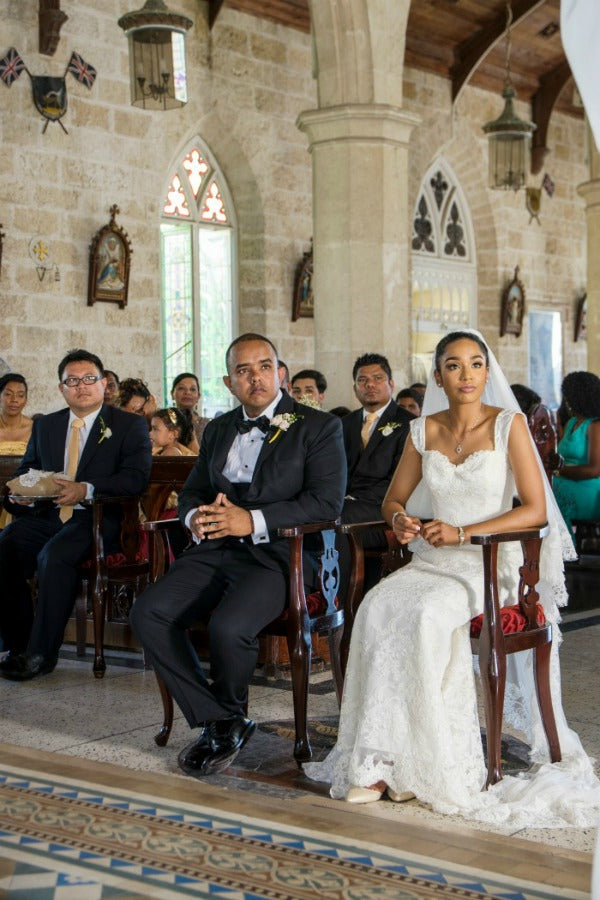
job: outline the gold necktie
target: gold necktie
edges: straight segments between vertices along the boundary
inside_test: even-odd
[[[377,413],[372,412],[367,414],[364,420],[361,430],[361,438],[363,449],[365,448],[369,440],[372,425],[377,417]]]
[[[71,431],[69,439],[68,452],[67,469],[66,473],[70,479],[74,480],[78,465],[80,453],[79,436],[80,430],[85,424],[83,420],[79,418],[74,418],[71,424]],[[59,513],[59,518],[63,523],[67,521],[72,517],[73,511],[73,506],[61,506]]]

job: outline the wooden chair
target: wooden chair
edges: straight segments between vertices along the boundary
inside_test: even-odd
[[[533,440],[543,465],[550,484],[552,484],[552,471],[556,466],[557,442],[557,434],[551,411],[544,404],[540,403],[532,407],[527,414],[527,422]]]
[[[470,542],[483,548],[484,612],[471,621],[471,639],[474,651],[478,653],[483,692],[486,725],[488,770],[486,787],[501,780],[501,732],[506,674],[506,655],[531,649],[535,656],[534,670],[537,696],[552,763],[560,761],[561,755],[550,693],[550,659],[552,640],[552,625],[546,623],[536,588],[539,578],[539,558],[542,539],[549,531],[545,527],[514,532],[484,534],[472,536]],[[499,607],[497,575],[497,557],[499,543],[520,541],[523,552],[523,564],[519,569],[519,582],[514,605]],[[354,582],[358,589],[347,605],[352,608],[346,614],[351,623],[362,599],[360,591],[361,564],[360,535],[351,533],[356,526],[343,526],[339,528],[352,537],[355,554],[356,566]],[[405,565],[408,560],[404,553],[389,554],[387,559],[393,570]],[[344,632],[342,652],[343,666],[345,672],[351,628]],[[388,528],[385,522],[376,522],[373,527]],[[400,546],[389,530],[390,540]]]
[[[153,459],[148,489],[141,497],[97,497],[90,501],[93,508],[93,533],[92,556],[80,569],[80,588],[76,602],[75,625],[78,655],[84,655],[88,620],[92,625],[94,648],[93,674],[97,678],[102,678],[105,672],[104,645],[105,623],[110,627],[112,641],[121,640],[124,647],[133,646],[128,617],[131,605],[164,564],[164,555],[169,553],[169,546],[143,530],[140,524],[140,508],[146,518],[159,519],[172,492],[180,491],[198,457],[177,457],[157,457]],[[103,530],[104,513],[107,506],[117,504],[121,510],[120,552],[106,555],[104,551]]]
[[[548,534],[548,527],[513,532],[472,535],[470,543],[482,546],[484,575],[484,613],[471,621],[471,640],[478,652],[483,691],[486,724],[488,769],[486,787],[501,781],[501,733],[506,675],[506,655],[533,649],[536,692],[552,763],[561,761],[561,753],[552,704],[550,688],[550,661],[552,641],[552,626],[545,619],[536,588],[539,578],[539,561],[542,538]],[[519,580],[516,605],[499,607],[497,573],[498,544],[512,541],[520,541],[523,552],[523,564],[519,569]]]
[[[332,669],[338,702],[341,702],[343,682],[340,660],[340,644],[344,622],[344,611],[337,597],[339,578],[338,556],[335,546],[335,529],[340,520],[278,529],[278,536],[288,539],[290,568],[289,585],[289,607],[260,634],[286,636],[291,666],[295,730],[294,756],[299,766],[313,757],[307,730],[308,689],[312,650],[311,634],[323,634],[328,636]],[[319,591],[305,595],[302,553],[304,536],[320,534],[323,545],[319,560]],[[162,726],[155,738],[156,745],[165,746],[169,738],[173,721],[173,699],[164,682],[156,676],[163,704],[164,717]],[[151,534],[168,531],[172,522],[145,522],[143,528]],[[205,623],[198,623],[191,631],[192,639],[195,632],[205,630]]]
[[[345,620],[340,652],[342,673],[345,676],[351,636],[355,616],[364,595],[365,559],[371,554],[375,554],[381,559],[381,578],[407,564],[413,555],[408,548],[397,541],[393,532],[383,519],[369,522],[353,523],[342,523],[336,529],[339,535],[343,535],[348,539],[350,547],[351,570],[349,583],[344,603],[344,612]],[[366,530],[381,532],[384,536],[387,545],[385,550],[364,550],[362,536]]]

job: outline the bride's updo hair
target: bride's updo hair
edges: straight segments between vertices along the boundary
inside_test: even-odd
[[[440,361],[448,345],[456,341],[464,339],[477,343],[481,350],[486,362],[486,367],[489,367],[489,359],[488,348],[482,339],[476,334],[472,332],[462,331],[455,331],[447,334],[438,342],[435,351],[435,367],[436,371],[440,371]]]

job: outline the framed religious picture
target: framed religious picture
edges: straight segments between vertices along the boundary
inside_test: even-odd
[[[313,278],[313,251],[311,245],[311,249],[303,254],[302,260],[298,265],[295,278],[294,286],[292,317],[292,322],[302,317],[314,317]]]
[[[577,341],[586,338],[586,323],[587,301],[587,294],[583,292],[583,295],[577,299],[575,320],[574,341]]]
[[[111,218],[109,223],[97,232],[90,246],[88,293],[88,306],[93,305],[96,301],[115,302],[123,309],[127,303],[131,256],[132,250],[127,234],[114,220],[120,209],[114,203],[110,210]]]
[[[518,280],[519,266],[516,266],[513,279],[504,290],[502,295],[500,335],[513,334],[517,336],[521,336],[525,302],[525,292],[522,283]]]

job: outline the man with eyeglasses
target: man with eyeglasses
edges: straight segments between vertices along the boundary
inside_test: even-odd
[[[55,667],[66,624],[75,600],[78,565],[89,556],[92,546],[92,508],[81,504],[95,495],[138,495],[148,485],[151,463],[151,448],[146,420],[104,403],[106,380],[102,363],[97,356],[85,350],[77,349],[68,353],[58,365],[59,390],[68,407],[36,420],[24,457],[15,475],[22,475],[31,469],[59,473],[64,477],[55,476],[56,496],[50,499],[4,503],[15,519],[0,532],[0,583],[3,587],[0,602],[0,637],[7,654],[0,663],[0,675],[9,679],[23,681],[51,672]],[[107,506],[104,516],[104,539],[106,552],[118,549],[119,515],[116,507]],[[37,599],[34,613],[29,581],[35,574],[37,578]]]
[[[390,366],[386,357],[377,353],[366,353],[357,359],[353,368],[353,389],[361,408],[342,418],[344,441],[348,467],[346,494],[342,516],[344,524],[382,519],[381,504],[402,453],[413,415],[393,401],[394,383]],[[366,560],[365,587],[369,588],[378,580],[380,567],[377,560]],[[346,578],[349,564],[346,542],[339,542],[342,581]],[[383,536],[365,532],[363,542],[366,547],[386,546]]]

